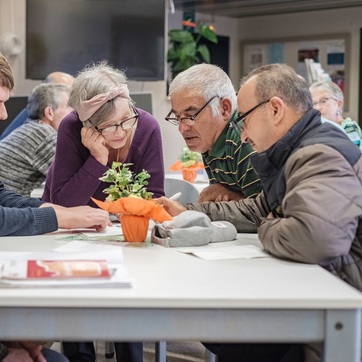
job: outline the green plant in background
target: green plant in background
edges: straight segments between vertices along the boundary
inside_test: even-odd
[[[180,158],[181,162],[183,167],[190,167],[194,165],[202,160],[201,155],[199,152],[196,152],[189,150],[189,148],[185,146],[185,147],[182,148],[182,152]]]
[[[133,164],[127,163],[123,164],[119,162],[113,162],[111,168],[105,172],[103,176],[99,179],[102,181],[111,183],[112,185],[102,191],[108,195],[105,201],[115,201],[122,197],[132,197],[146,199],[151,199],[153,194],[153,193],[147,191],[146,187],[148,183],[147,179],[149,179],[150,175],[147,171],[143,170],[136,175],[131,171],[129,170],[129,166]]]
[[[191,31],[187,30],[182,30],[176,29],[170,30],[168,34],[170,46],[167,55],[167,60],[171,65],[171,70],[173,74],[181,72],[198,63],[202,62],[210,63],[210,52],[207,46],[203,44],[199,44],[200,39],[204,38],[214,43],[218,42],[217,37],[212,27],[207,24],[200,24],[197,29],[199,34],[197,35],[196,39]]]

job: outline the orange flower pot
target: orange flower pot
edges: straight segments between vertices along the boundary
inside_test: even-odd
[[[119,219],[121,223],[122,231],[123,231],[124,239],[129,242],[144,242],[147,236],[148,229],[149,223],[149,219],[143,216],[127,214],[123,214]]]
[[[92,198],[97,206],[113,214],[122,214],[120,218],[123,234],[126,241],[133,242],[142,242],[146,240],[148,230],[149,220],[152,219],[158,222],[162,222],[168,220],[172,220],[172,216],[165,210],[161,204],[159,204],[154,200],[148,200],[137,198],[126,197],[113,201],[102,201]]]
[[[189,167],[183,167],[182,164],[181,160],[177,160],[175,163],[170,166],[170,170],[173,171],[181,171],[183,176],[183,179],[189,182],[194,182],[197,176],[197,171],[200,169],[204,169],[204,165],[202,163],[198,162],[195,164]]]
[[[186,169],[182,169],[182,171],[183,179],[191,183],[193,183],[197,176],[197,170],[193,169],[189,169],[185,168]]]

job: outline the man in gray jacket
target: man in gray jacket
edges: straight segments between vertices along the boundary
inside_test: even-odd
[[[257,153],[251,157],[251,162],[263,184],[263,192],[254,199],[216,203],[189,204],[187,208],[204,212],[213,220],[226,220],[232,222],[240,232],[257,232],[264,249],[276,257],[305,263],[318,264],[356,288],[362,291],[362,160],[360,152],[344,133],[329,123],[322,123],[320,111],[314,109],[307,83],[289,65],[271,64],[256,69],[242,80],[238,98],[239,115],[234,124],[240,131],[242,141],[250,144]],[[219,362],[232,361],[296,361],[302,358],[306,361],[322,361],[322,345],[306,345],[302,348],[288,344],[279,345],[241,344],[233,345],[224,344],[207,346],[219,355]],[[161,201],[172,215],[176,215],[186,209],[175,202],[162,197]]]

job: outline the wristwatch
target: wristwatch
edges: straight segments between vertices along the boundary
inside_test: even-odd
[[[7,356],[8,352],[8,348],[5,344],[1,343],[0,344],[0,361],[1,361]]]

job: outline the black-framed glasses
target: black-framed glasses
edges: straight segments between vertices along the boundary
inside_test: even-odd
[[[107,126],[103,128],[99,128],[96,126],[95,128],[99,134],[103,135],[104,136],[108,136],[112,135],[117,132],[117,131],[120,126],[123,130],[127,130],[133,127],[137,121],[139,116],[138,113],[134,107],[131,109],[133,109],[134,115],[124,120],[119,123]]]
[[[185,124],[189,126],[193,126],[195,121],[195,118],[206,108],[213,99],[218,98],[220,98],[218,96],[214,96],[208,101],[194,114],[190,116],[186,117],[178,117],[173,114],[173,110],[170,111],[164,119],[174,125],[179,126],[180,122]]]
[[[232,125],[235,130],[239,132],[243,132],[244,130],[244,122],[247,116],[249,115],[259,107],[264,104],[269,102],[271,100],[269,99],[264,101],[263,101],[258,104],[249,110],[241,114],[239,114],[237,118],[233,120],[232,121]]]

